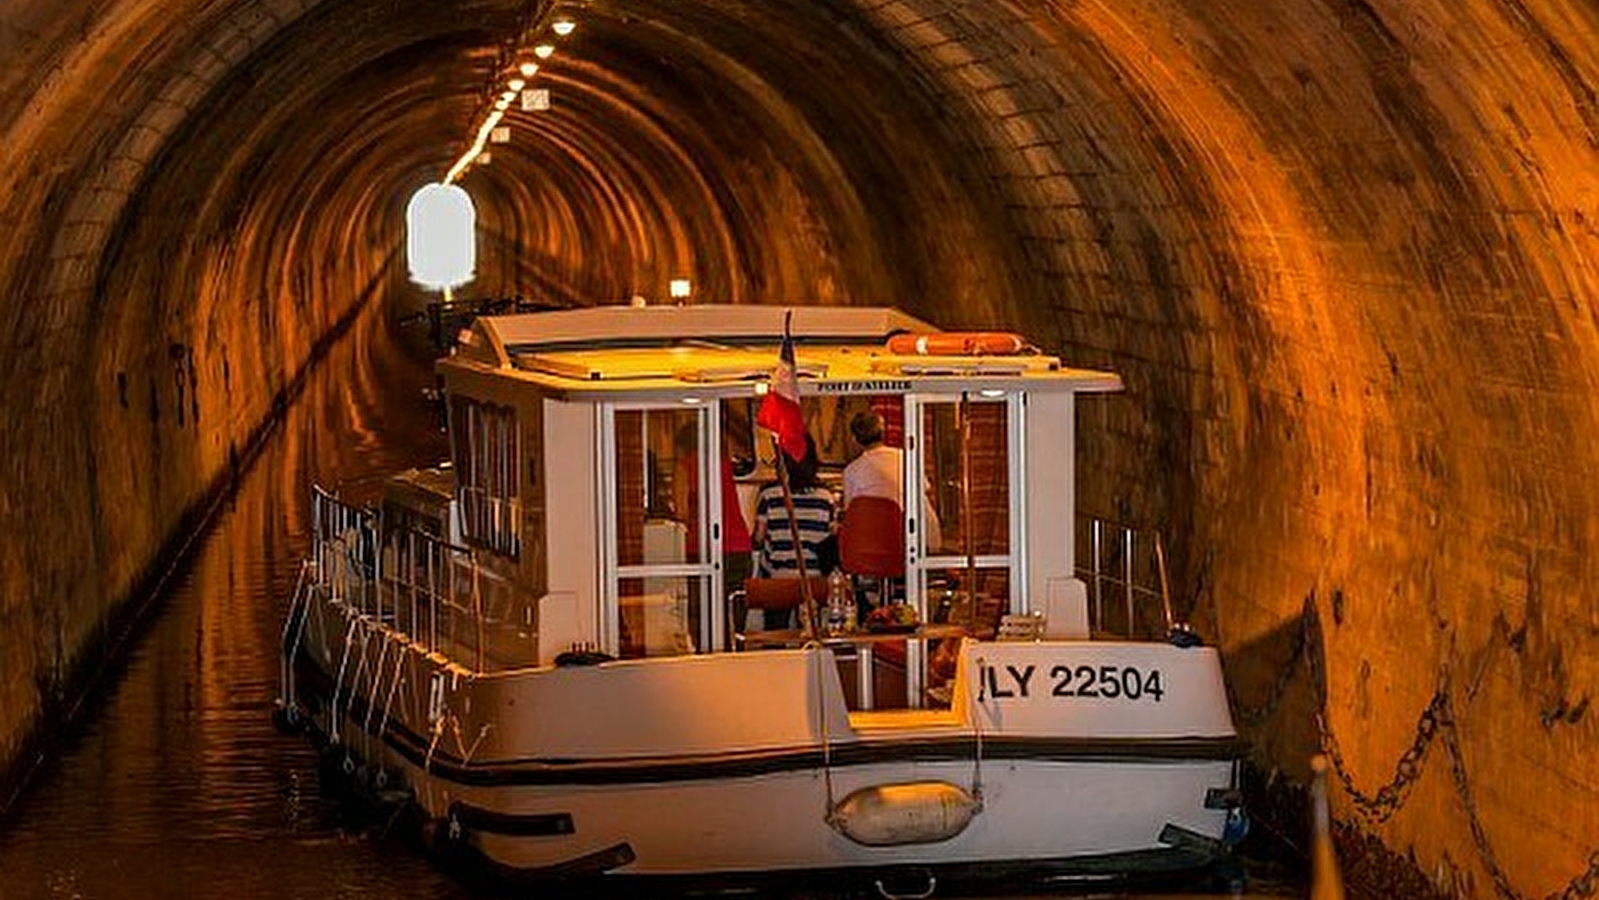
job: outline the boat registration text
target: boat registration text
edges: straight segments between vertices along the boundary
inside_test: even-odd
[[[1075,665],[1063,662],[1045,667],[1036,664],[984,666],[979,683],[979,701],[1028,698],[1040,696],[1134,702],[1160,703],[1165,691],[1162,669],[1117,665]]]

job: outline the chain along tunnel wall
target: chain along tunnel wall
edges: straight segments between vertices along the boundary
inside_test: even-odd
[[[341,323],[368,301],[402,312],[426,300],[403,276],[403,204],[463,153],[525,47],[554,40],[530,86],[548,91],[549,108],[507,111],[511,139],[460,178],[479,206],[478,278],[462,295],[579,303],[665,297],[674,277],[707,302],[890,303],[949,327],[1014,327],[1075,363],[1120,371],[1128,392],[1086,405],[1079,451],[1082,511],[1164,531],[1178,606],[1226,655],[1238,713],[1273,784],[1300,785],[1318,748],[1334,759],[1333,808],[1347,846],[1379,847],[1445,896],[1592,896],[1599,867],[1599,621],[1599,490],[1599,321],[1599,4],[1576,0],[571,0],[9,0],[0,14],[0,655],[0,760],[18,772],[104,660],[160,572]],[[548,26],[559,15],[578,27],[555,39]]]

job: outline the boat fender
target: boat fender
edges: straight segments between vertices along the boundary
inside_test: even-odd
[[[957,785],[937,781],[868,786],[854,791],[833,807],[829,816],[829,824],[852,841],[865,846],[891,846],[940,842],[959,835],[981,809],[981,801]]]
[[[889,352],[899,355],[961,356],[980,355],[1013,355],[1022,353],[1027,347],[1025,339],[1018,334],[1003,332],[935,332],[931,333],[904,333],[891,336],[886,344]]]

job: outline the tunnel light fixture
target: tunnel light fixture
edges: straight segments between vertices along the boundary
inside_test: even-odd
[[[548,91],[531,90],[527,82],[539,72],[539,60],[549,59],[556,49],[552,39],[535,44],[530,48],[525,44],[508,45],[498,63],[502,72],[506,72],[505,90],[497,95],[484,98],[492,108],[487,117],[480,125],[473,143],[450,168],[440,183],[449,184],[458,179],[472,164],[486,164],[488,157],[483,148],[493,134],[495,142],[504,141],[507,131],[495,131],[495,127],[507,113],[511,105],[519,102],[523,110],[541,110],[550,108]],[[562,14],[547,22],[554,37],[563,37],[575,31],[576,23],[570,16]],[[523,40],[530,40],[540,31],[536,29],[524,33]],[[514,61],[515,71],[507,71]],[[532,58],[527,56],[530,49]]]
[[[475,266],[475,210],[469,195],[460,186],[438,183],[423,186],[410,199],[406,212],[407,236],[407,263],[411,279],[426,288],[446,291],[473,279]]]
[[[498,125],[504,115],[504,111],[497,109],[490,114],[480,128],[473,144],[452,167],[442,181],[446,184],[453,183],[483,152],[484,147],[494,127]]]
[[[669,280],[669,296],[680,301],[691,297],[692,289],[690,280],[685,278],[679,278]]]

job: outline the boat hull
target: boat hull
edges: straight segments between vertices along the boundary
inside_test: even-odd
[[[441,855],[507,880],[629,879],[737,882],[779,874],[880,876],[924,871],[958,879],[1021,875],[1093,877],[1205,865],[1224,852],[1229,810],[1216,799],[1232,792],[1240,747],[1227,722],[1193,720],[1192,704],[1167,696],[1167,716],[1121,716],[1124,726],[1107,728],[1102,711],[1080,705],[1043,711],[1013,704],[1030,655],[1095,652],[1145,672],[1160,669],[1170,683],[1200,681],[1174,667],[1210,669],[1215,657],[1161,646],[975,644],[965,650],[952,709],[849,713],[833,658],[825,649],[717,654],[477,675],[415,647],[385,625],[332,604],[311,603],[297,661],[297,708],[325,738],[342,771],[366,773],[416,804]],[[949,822],[945,808],[953,797],[971,807]],[[849,798],[883,795],[887,802],[850,805]],[[1033,684],[1047,686],[1049,665],[1042,666]],[[861,834],[890,834],[884,841],[862,840]]]

